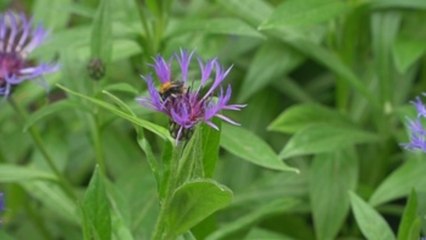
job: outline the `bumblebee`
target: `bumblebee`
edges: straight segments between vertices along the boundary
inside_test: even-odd
[[[175,98],[180,95],[184,94],[186,92],[186,88],[183,81],[171,81],[161,84],[159,91],[159,93],[162,99],[165,100],[170,97]]]

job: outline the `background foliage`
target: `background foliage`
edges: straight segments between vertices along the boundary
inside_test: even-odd
[[[134,100],[136,96],[147,95],[145,85],[138,75],[147,73],[147,66],[158,52],[169,57],[181,48],[195,51],[204,58],[218,57],[225,66],[234,66],[228,80],[233,86],[234,102],[249,104],[243,111],[231,116],[243,124],[238,128],[222,124],[221,134],[203,132],[200,141],[208,141],[203,150],[209,166],[206,176],[216,179],[184,182],[167,220],[181,239],[417,239],[426,232],[426,160],[423,154],[403,151],[398,144],[407,140],[404,124],[406,115],[416,114],[408,102],[426,88],[426,0],[202,0],[119,0],[7,0],[0,3],[1,10],[24,11],[51,31],[50,40],[32,55],[37,60],[57,60],[61,65],[60,72],[45,77],[49,86],[47,90],[36,83],[22,84],[13,94],[15,101],[29,113],[26,119],[21,119],[6,101],[0,102],[0,186],[6,197],[6,209],[2,214],[1,239],[83,239],[150,239],[159,210],[156,177],[148,165],[157,159],[167,159],[170,148],[166,117],[140,107]],[[69,197],[56,184],[57,178],[43,161],[43,157],[30,138],[27,131],[37,127],[48,150],[77,193],[76,200]],[[106,75],[99,81],[90,80],[87,65],[95,57],[105,62]],[[192,198],[204,203],[190,207],[188,218],[182,212]],[[105,165],[94,166],[104,158]],[[204,220],[207,212],[216,212]]]

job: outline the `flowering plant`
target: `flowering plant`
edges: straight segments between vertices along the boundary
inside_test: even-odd
[[[150,97],[141,97],[137,99],[140,104],[157,111],[165,113],[170,119],[171,129],[171,134],[175,139],[180,140],[190,132],[196,124],[203,122],[215,129],[219,130],[217,126],[212,122],[212,117],[217,117],[225,121],[234,125],[240,125],[221,113],[222,110],[231,110],[238,111],[246,105],[238,104],[229,104],[231,97],[232,90],[229,84],[225,90],[221,85],[232,68],[224,69],[216,58],[208,61],[204,63],[199,57],[198,61],[201,74],[199,85],[196,88],[195,78],[188,80],[188,73],[192,58],[194,52],[188,53],[182,49],[179,54],[167,61],[161,56],[156,57],[153,67],[155,71],[156,77],[161,83],[160,91],[155,87],[152,75],[150,74],[143,76],[147,84]],[[181,71],[179,75],[172,73],[172,63],[174,59],[179,65]],[[208,79],[213,79],[212,85],[203,92],[202,90],[207,87]],[[219,89],[219,95],[215,97],[214,94]]]

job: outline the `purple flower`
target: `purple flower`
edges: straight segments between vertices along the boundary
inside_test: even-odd
[[[194,77],[191,82],[188,79],[188,74],[191,63],[193,52],[189,53],[181,50],[179,54],[167,61],[163,57],[157,56],[153,65],[156,77],[161,83],[159,90],[155,87],[153,77],[150,75],[142,76],[148,87],[149,97],[143,97],[137,98],[137,101],[144,106],[163,113],[169,116],[171,122],[170,129],[172,135],[175,139],[180,140],[186,138],[196,124],[203,122],[215,129],[219,128],[211,121],[215,116],[233,125],[239,125],[239,124],[222,114],[222,110],[230,110],[239,111],[246,105],[236,104],[229,104],[232,92],[230,84],[225,90],[220,86],[232,68],[225,69],[221,66],[217,59],[212,59],[205,62],[199,58],[198,60],[201,76],[196,79],[201,81],[196,83]],[[180,66],[180,74],[174,75],[171,70],[173,61]],[[211,80],[211,85],[207,87],[209,80]],[[216,91],[220,94],[215,95]]]
[[[417,112],[417,115],[415,119],[413,119],[407,118],[407,127],[409,131],[410,138],[410,142],[401,144],[405,149],[412,150],[419,150],[425,152],[426,152],[426,131],[423,126],[422,123],[422,119],[426,118],[426,108],[422,101],[421,101],[420,97],[417,97],[416,100],[411,102],[415,107]]]
[[[41,76],[46,73],[54,72],[58,69],[58,65],[44,64],[35,65],[27,59],[29,54],[43,42],[47,36],[47,32],[40,26],[34,27],[32,25],[32,21],[27,19],[24,14],[17,15],[11,12],[0,14],[0,95],[7,96],[9,95],[13,86],[17,85],[26,80],[30,80]]]

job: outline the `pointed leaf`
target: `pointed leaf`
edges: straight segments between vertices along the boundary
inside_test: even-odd
[[[94,19],[91,38],[91,52],[92,58],[98,58],[107,63],[111,60],[112,48],[112,6],[111,0],[101,0],[96,14]]]
[[[84,199],[82,204],[83,218],[83,224],[84,235],[90,239],[103,240],[111,240],[111,219],[109,202],[107,198],[104,181],[99,171],[99,167],[96,167],[91,180],[85,194]]]
[[[349,197],[347,193],[350,190],[354,190],[357,182],[358,172],[358,161],[354,152],[349,150],[335,151],[337,152],[316,155],[310,171],[310,199],[313,215],[314,224],[318,240],[327,239],[336,239],[336,236],[344,221],[349,209]],[[324,191],[324,186],[327,186],[327,191]]]
[[[172,197],[170,208],[168,209],[167,220],[167,232],[166,236],[175,237],[187,231],[201,221],[216,211],[225,207],[232,201],[232,192],[226,187],[215,182],[216,181],[205,179],[190,181],[177,188]]]
[[[351,127],[344,127],[327,124],[320,124],[311,125],[296,133],[288,142],[280,154],[280,157],[284,158],[288,158],[303,155],[321,153],[330,152],[360,143],[374,142],[380,140],[380,139],[377,135]]]
[[[232,126],[224,124],[222,125],[222,129],[221,146],[230,152],[243,159],[263,167],[272,169],[277,170],[299,172],[296,168],[289,167],[281,160],[269,145],[260,138],[253,133],[241,127]]]
[[[417,195],[414,189],[412,191],[407,201],[406,207],[405,207],[401,222],[398,229],[398,240],[417,240],[419,235],[420,235],[420,227],[416,227],[417,223],[415,222],[420,220],[420,219],[417,215]]]
[[[365,237],[369,240],[394,240],[395,236],[390,227],[382,216],[373,208],[367,203],[359,197],[354,193],[350,192],[351,205],[358,225],[360,227],[361,231]]]
[[[286,133],[293,133],[297,132],[310,125],[313,125],[319,123],[331,123],[334,125],[353,126],[349,119],[339,113],[333,109],[317,104],[303,104],[290,107],[282,113],[268,126],[268,130],[281,132]]]
[[[69,89],[59,84],[57,84],[58,87],[70,94],[77,96],[90,102],[96,105],[109,111],[114,114],[135,124],[148,130],[156,134],[164,139],[168,139],[170,141],[174,141],[170,136],[168,130],[160,126],[145,120],[141,119],[130,114],[128,114],[118,109],[114,106],[108,103],[82,94]]]
[[[388,176],[378,187],[370,198],[369,202],[372,206],[376,206],[401,197],[408,195],[410,191],[414,188],[419,189],[426,189],[426,161],[422,158],[419,159],[411,159]]]
[[[240,91],[239,102],[244,102],[251,96],[262,88],[266,86],[277,78],[284,75],[302,62],[304,56],[280,42],[274,41],[267,41],[260,47],[251,63]]]

